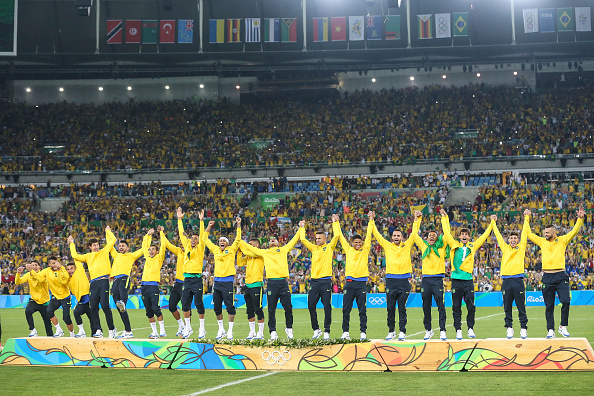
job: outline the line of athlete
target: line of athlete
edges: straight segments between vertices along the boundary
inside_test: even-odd
[[[375,213],[371,210],[365,237],[357,234],[348,241],[341,231],[338,214],[332,215],[333,238],[329,241],[325,231],[315,230],[315,244],[306,239],[305,220],[299,221],[299,229],[288,243],[281,247],[276,236],[270,236],[267,248],[261,248],[259,239],[253,238],[246,242],[241,239],[241,219],[237,217],[234,224],[237,229],[234,243],[222,235],[215,245],[209,238],[214,221],[204,228],[204,211],[199,212],[199,232],[191,230],[186,237],[183,221],[185,215],[180,207],[177,211],[180,246],[173,245],[167,239],[161,226],[157,228],[161,244],[153,244],[154,228],[144,236],[141,249],[131,252],[126,240],[117,241],[109,226],[105,228],[106,244],[102,249],[97,239],[87,240],[90,253],[78,254],[72,236],[68,237],[72,262],[62,265],[56,257],[49,257],[47,268],[41,270],[38,262],[33,261],[17,270],[16,285],[28,282],[31,296],[25,314],[32,336],[38,336],[32,314],[39,311],[44,321],[46,335],[57,337],[65,335],[54,313],[61,307],[63,318],[71,337],[86,337],[82,318],[85,314],[89,320],[93,337],[103,337],[99,314],[100,305],[106,318],[110,338],[132,338],[133,334],[126,308],[132,263],[144,256],[145,262],[141,280],[141,295],[151,330],[150,339],[166,338],[164,319],[159,303],[159,286],[161,269],[167,249],[177,256],[176,281],[170,295],[169,310],[178,324],[177,337],[187,338],[194,333],[191,320],[193,304],[198,314],[199,324],[198,339],[206,338],[202,272],[206,247],[214,256],[213,305],[218,327],[215,339],[233,339],[235,318],[234,285],[236,266],[246,267],[245,298],[249,328],[247,339],[264,339],[264,313],[262,305],[265,273],[267,282],[268,329],[272,340],[278,339],[276,324],[276,309],[279,301],[284,309],[286,337],[294,339],[291,297],[288,281],[289,267],[287,256],[300,240],[311,253],[311,279],[308,302],[313,338],[329,339],[332,320],[332,257],[339,241],[346,256],[341,339],[350,339],[350,314],[355,300],[359,311],[360,339],[367,340],[366,287],[372,237],[385,249],[386,263],[387,340],[405,340],[407,320],[406,305],[411,286],[410,281],[412,272],[411,249],[415,243],[422,253],[422,279],[421,288],[425,333],[424,340],[432,339],[431,313],[432,301],[436,303],[439,315],[440,340],[447,340],[443,280],[446,270],[445,261],[449,258],[451,265],[452,293],[452,310],[456,339],[462,339],[462,301],[466,303],[468,338],[476,338],[473,272],[476,253],[493,231],[502,252],[501,272],[506,335],[510,339],[514,337],[512,307],[516,303],[519,318],[521,338],[527,338],[527,319],[525,306],[524,261],[528,238],[541,248],[547,337],[555,337],[554,311],[556,294],[561,304],[561,321],[558,331],[564,337],[570,336],[567,329],[570,303],[570,291],[565,266],[565,249],[582,226],[585,212],[582,207],[577,211],[578,221],[567,235],[557,236],[554,225],[545,227],[543,237],[533,234],[529,224],[531,211],[525,210],[522,232],[510,230],[506,242],[496,224],[497,216],[493,215],[486,231],[472,242],[470,229],[461,228],[457,240],[451,233],[448,215],[443,209],[440,214],[443,233],[428,231],[423,239],[419,234],[422,214],[416,210],[412,233],[406,241],[402,230],[393,230],[390,241],[383,237],[374,223]],[[109,304],[111,278],[111,292],[124,326],[124,331],[118,336]],[[76,335],[70,315],[71,294],[75,296],[77,303],[73,312],[78,329]],[[320,300],[324,308],[323,329],[319,325],[316,306]],[[227,311],[228,327],[224,328],[223,303]],[[399,312],[398,335],[395,324],[396,304]],[[86,263],[90,277],[89,281],[82,263]],[[182,314],[177,309],[181,301]]]

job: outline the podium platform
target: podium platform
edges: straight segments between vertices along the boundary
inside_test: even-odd
[[[526,339],[481,339],[457,341],[423,340],[392,341],[376,340],[351,344],[342,344],[305,348],[230,346],[225,344],[193,342],[189,340],[165,339],[158,340],[142,339],[115,339],[34,337],[9,339],[0,355],[0,365],[33,366],[64,366],[159,369],[300,371],[532,371],[557,371],[561,370],[582,371],[594,371],[594,351],[586,338]]]

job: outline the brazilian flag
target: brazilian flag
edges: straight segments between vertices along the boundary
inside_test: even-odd
[[[419,211],[424,215],[429,215],[428,205],[420,205],[412,206],[411,204],[411,212],[414,216],[414,212],[418,210]]]

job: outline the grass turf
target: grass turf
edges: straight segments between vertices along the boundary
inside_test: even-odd
[[[345,392],[355,392],[359,394],[384,394],[405,391],[415,394],[433,392],[447,395],[462,392],[515,393],[532,394],[555,391],[576,394],[589,394],[594,384],[594,376],[591,372],[531,373],[475,373],[294,373],[277,373],[277,374],[217,390],[211,393],[244,394],[249,391],[289,395],[300,395]],[[259,375],[262,372],[188,372],[180,370],[127,370],[119,369],[47,367],[0,367],[0,377],[9,381],[2,381],[1,395],[14,395],[42,393],[47,396],[74,392],[80,395],[95,394],[103,390],[108,383],[110,395],[186,394]],[[505,337],[502,308],[478,308],[475,329],[478,338]],[[593,317],[594,306],[572,306],[569,329],[573,337],[586,337],[592,343],[594,339]],[[22,309],[1,309],[0,314],[3,344],[8,338],[28,336],[28,330]],[[368,309],[368,338],[384,338],[387,333],[385,309]],[[529,336],[543,338],[546,333],[543,307],[527,307]],[[422,309],[408,309],[407,335],[412,339],[423,339]],[[312,333],[307,310],[295,310],[294,336],[308,339]],[[143,310],[129,310],[134,336],[146,338],[150,331]],[[238,311],[234,330],[236,337],[245,337],[249,331],[244,311]],[[333,312],[332,337],[338,337],[341,332],[341,311],[336,308]],[[213,311],[207,310],[207,330],[209,338],[215,335],[217,328]],[[173,337],[178,325],[166,310],[165,320],[169,336]],[[351,336],[359,335],[358,315],[355,309],[351,316]],[[277,317],[279,335],[284,336],[284,311],[278,310]],[[448,308],[448,337],[454,337],[450,308]],[[118,315],[114,309],[114,320],[119,330],[124,329]],[[36,313],[35,318],[38,331],[43,329],[40,316]],[[433,309],[433,327],[437,328],[437,311]],[[322,324],[324,314],[320,309],[317,316]],[[519,324],[515,315],[516,336],[519,334]],[[557,307],[555,320],[558,324],[560,311]],[[101,312],[103,328],[107,328]],[[91,332],[85,320],[86,332]],[[463,324],[465,339],[466,330]]]

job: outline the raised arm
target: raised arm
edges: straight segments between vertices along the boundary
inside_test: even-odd
[[[185,237],[185,232],[183,224],[183,221],[184,213],[181,207],[178,207],[176,214],[178,220],[177,225],[178,223],[178,229],[179,237],[185,250],[188,251],[188,246],[190,246],[190,242],[186,236]]]
[[[159,225],[158,230],[160,234],[160,246],[158,256],[159,254],[159,262],[162,264],[165,258],[166,250],[166,237],[164,233],[164,227]]]
[[[144,253],[142,248],[137,250],[133,252],[132,253],[132,257],[136,260],[137,260],[141,257],[142,257]]]
[[[145,257],[150,257],[149,250],[150,245],[151,247],[152,236],[154,232],[154,229],[150,229],[146,235],[144,237],[142,243],[142,250]]]
[[[21,266],[17,268],[17,272],[15,278],[15,284],[18,285],[28,282],[29,276],[28,274],[22,275],[24,268],[25,267]]]
[[[382,248],[384,248],[390,244],[390,242],[382,236],[374,223],[372,232],[373,236],[378,242]]]
[[[115,259],[116,258],[118,253],[114,246],[113,245],[109,251],[110,254],[113,259]]]
[[[418,217],[416,212],[415,214],[415,220],[413,223],[413,227],[410,235],[405,244],[408,245],[412,246],[415,242],[414,237],[412,236],[417,235],[418,237],[418,233],[420,228],[421,217],[421,213],[422,212],[418,211]]]
[[[363,249],[370,249],[371,247],[373,230],[375,229],[375,224],[374,220],[375,214],[373,211],[368,213],[369,219],[368,224],[366,232],[366,235],[363,246]]]
[[[212,227],[215,223],[214,221],[210,221],[208,226],[206,230],[200,234],[200,238],[202,243],[206,245],[209,249],[209,250],[213,251],[218,248],[217,247],[209,238],[209,234]]]
[[[237,260],[236,260],[238,268],[239,267],[243,267],[247,265],[248,257],[249,256],[244,255],[240,249],[237,253]]]
[[[244,241],[240,241],[240,248],[243,254],[252,257],[261,257],[264,255],[265,251],[264,249],[257,248],[252,246],[248,243]]]
[[[41,272],[36,272],[32,270],[29,273],[32,279],[33,279],[39,282],[46,282],[46,271],[44,270],[39,271]]]
[[[440,213],[441,217],[441,222],[444,238],[445,243],[451,247],[453,248],[456,241],[454,239],[451,234],[451,230],[448,216],[444,209],[441,209]]]
[[[527,244],[528,235],[530,231],[529,219],[526,215],[525,217],[522,230],[522,232],[520,242],[519,244],[520,248],[525,248]]]
[[[239,249],[240,244],[241,240],[241,219],[238,217],[236,220],[237,227],[235,239],[233,243],[230,247],[230,251],[235,252]]]
[[[491,223],[493,226],[493,231],[496,237],[498,243],[501,250],[503,250],[506,245],[502,236],[499,230],[498,229],[496,222],[497,218],[497,215],[491,215]],[[522,231],[522,237],[523,239],[527,239],[527,232]],[[524,228],[526,228],[527,222],[527,218],[526,216],[524,224]]]
[[[177,256],[183,255],[183,249],[179,248],[178,246],[174,245],[168,240],[166,236],[164,236],[165,247],[171,252]]]
[[[308,241],[306,235],[306,231],[304,226],[300,226],[299,231],[299,236],[301,241],[304,245],[310,252],[314,250],[315,245]],[[302,222],[304,222],[303,219]]]
[[[349,247],[348,241],[344,237],[343,233],[342,233],[340,225],[338,221],[338,215],[333,215],[336,216],[336,220],[332,223],[333,231],[334,235],[338,235],[338,237],[342,247],[342,250],[346,252],[346,251]]]
[[[576,235],[583,224],[584,219],[585,211],[581,206],[577,212],[578,218],[578,219],[575,224],[575,225],[571,231],[561,237],[565,245],[567,246]]]
[[[527,236],[532,242],[540,247],[545,241],[546,243],[546,239],[538,236],[532,232],[531,228],[528,225],[528,231]],[[524,213],[529,222],[530,217],[531,213],[528,209]]]
[[[116,237],[115,236],[111,230],[110,226],[106,226],[105,230],[106,236],[106,244],[103,248],[102,250],[108,251],[108,252],[113,248],[116,241]]]
[[[71,256],[73,259],[81,262],[87,262],[87,254],[82,254],[82,255],[77,253],[75,243],[74,245],[74,240],[72,236],[67,237],[67,241],[69,245]]]
[[[285,245],[280,249],[282,249],[286,252],[288,252],[293,249],[299,240],[300,238],[300,233],[301,232],[297,231],[291,240]]]
[[[487,229],[475,242],[473,247],[474,251],[476,251],[482,246],[493,229],[494,223],[492,220]]]

